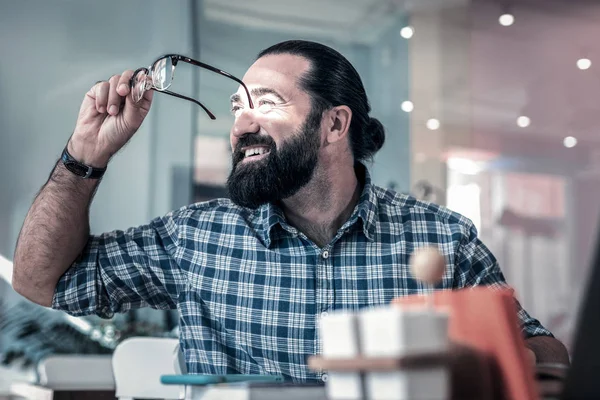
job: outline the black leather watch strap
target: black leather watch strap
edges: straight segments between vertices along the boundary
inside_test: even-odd
[[[67,170],[71,171],[72,173],[85,179],[100,179],[104,174],[107,168],[95,168],[81,163],[72,157],[68,151],[66,146],[62,154],[61,159]]]

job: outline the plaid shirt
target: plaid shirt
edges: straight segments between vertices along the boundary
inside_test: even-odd
[[[448,265],[439,288],[453,289],[476,285],[507,286],[494,256],[477,238],[474,225],[464,217],[438,205],[426,203],[373,185],[365,168],[361,166],[357,169],[365,188],[353,213],[329,244],[321,248],[288,223],[279,207],[269,204],[254,210],[239,207],[225,198],[183,207],[142,227],[91,236],[84,252],[57,284],[52,307],[77,316],[95,314],[108,319],[115,313],[146,306],[161,309],[178,309],[180,314],[180,340],[189,373],[221,374],[232,373],[255,374],[280,374],[297,381],[320,378],[320,374],[307,369],[307,357],[321,352],[317,329],[319,319],[332,310],[360,308],[388,303],[395,297],[421,293],[429,290],[411,276],[408,261],[413,250],[424,245],[435,244],[445,256]],[[519,306],[518,314],[525,337],[551,334]]]

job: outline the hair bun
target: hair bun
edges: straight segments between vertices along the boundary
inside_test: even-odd
[[[385,131],[384,127],[381,122],[377,119],[371,117],[367,126],[365,134],[365,138],[371,139],[365,141],[368,149],[369,157],[373,156],[375,153],[381,149],[385,141]]]

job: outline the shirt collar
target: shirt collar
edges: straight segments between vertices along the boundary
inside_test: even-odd
[[[377,197],[368,170],[364,164],[360,163],[356,163],[355,169],[358,180],[363,186],[362,192],[357,205],[347,222],[342,226],[341,230],[348,230],[360,222],[362,222],[362,231],[369,241],[374,241],[376,229],[377,203]],[[266,247],[270,247],[272,239],[273,230],[277,225],[281,228],[293,235],[297,234],[297,230],[288,224],[282,209],[276,204],[268,203],[261,206],[258,210],[263,229],[259,233]]]
[[[363,190],[359,202],[355,211],[348,222],[352,222],[355,214],[362,220],[362,226],[365,236],[372,242],[375,238],[378,209],[378,201],[374,186],[372,183],[369,172],[365,165],[361,163],[357,163],[355,168],[359,181],[363,183]]]

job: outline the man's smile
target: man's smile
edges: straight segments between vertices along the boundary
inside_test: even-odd
[[[266,146],[250,146],[240,149],[244,155],[242,162],[252,162],[260,160],[266,158],[270,152],[270,148]]]

